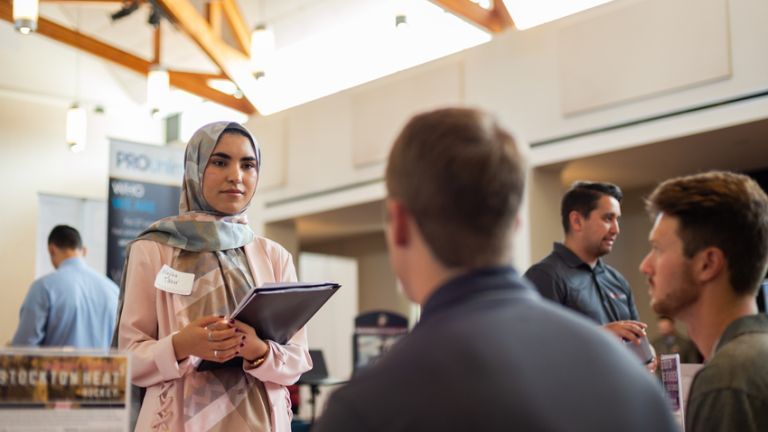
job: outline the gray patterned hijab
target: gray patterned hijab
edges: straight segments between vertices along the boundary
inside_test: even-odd
[[[227,129],[236,129],[244,133],[249,139],[256,155],[257,172],[260,170],[261,156],[259,147],[250,132],[238,123],[230,122],[216,122],[204,126],[194,133],[186,148],[184,176],[179,206],[179,215],[162,219],[154,223],[137,238],[155,241],[188,251],[205,252],[233,249],[244,246],[253,240],[254,235],[242,213],[246,210],[250,202],[236,215],[227,215],[219,212],[209,205],[203,198],[202,179],[210,157],[223,131]],[[195,220],[194,215],[200,213],[215,216],[215,220],[207,221]]]

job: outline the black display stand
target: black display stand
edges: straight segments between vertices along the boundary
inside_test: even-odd
[[[320,391],[320,386],[341,384],[347,381],[329,377],[327,367],[321,350],[311,350],[310,348],[309,352],[313,362],[313,368],[301,376],[297,382],[300,385],[308,385],[310,388],[311,424],[314,424],[316,417],[316,398]]]
[[[355,331],[353,337],[353,374],[359,373],[363,369],[372,365],[383,355],[401,338],[408,333],[408,321],[404,316],[388,311],[372,311],[358,316],[355,320]]]

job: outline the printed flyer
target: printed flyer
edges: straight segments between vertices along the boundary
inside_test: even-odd
[[[685,425],[684,414],[684,407],[681,383],[680,362],[680,358],[679,354],[663,354],[660,363],[662,383],[671,405],[673,415],[683,431]]]

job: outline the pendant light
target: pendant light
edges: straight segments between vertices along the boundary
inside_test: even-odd
[[[160,61],[161,55],[161,35],[162,27],[159,20],[153,24],[154,28],[153,37],[153,63],[149,68],[147,80],[147,103],[150,109],[150,112],[153,117],[158,117],[166,107],[170,92],[170,77],[167,69],[161,65]]]
[[[73,103],[68,110],[66,116],[66,141],[71,151],[77,153],[85,150],[87,121],[85,110],[76,103]]]
[[[38,0],[13,0],[13,12],[14,28],[21,33],[26,35],[37,30],[38,12],[39,5]]]
[[[254,29],[251,35],[250,52],[250,59],[253,71],[257,78],[261,77],[265,75],[272,61],[275,48],[275,40],[273,30],[267,25],[262,23],[257,25]]]
[[[78,102],[73,102],[67,111],[66,116],[66,126],[65,139],[70,151],[77,153],[82,151],[86,148],[87,126],[87,118],[85,110],[80,106]],[[75,68],[74,72],[75,86],[75,99],[79,98],[80,58],[79,52],[75,50]],[[78,8],[76,19],[76,29],[79,35],[80,13]]]
[[[150,68],[148,75],[147,86],[147,103],[153,116],[156,116],[160,114],[165,106],[170,92],[170,81],[168,72],[164,67],[159,64],[153,64]]]
[[[393,3],[394,21],[394,25],[396,30],[401,31],[407,30],[409,26],[408,17],[408,10],[410,6],[406,0],[398,0]]]

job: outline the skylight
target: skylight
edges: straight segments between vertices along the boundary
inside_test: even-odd
[[[426,1],[400,3],[406,7],[396,10],[392,7],[392,2],[378,2],[354,20],[276,50],[272,65],[257,83],[264,95],[255,104],[262,116],[290,108],[408,68],[487,42],[491,39],[491,35]],[[395,26],[397,13],[405,15],[407,25]]]

